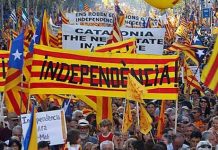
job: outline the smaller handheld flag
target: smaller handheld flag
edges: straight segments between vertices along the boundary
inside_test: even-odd
[[[146,135],[147,133],[151,131],[152,127],[152,119],[142,104],[140,104],[140,117],[139,115],[140,121],[139,125],[140,127],[140,132]]]
[[[130,74],[128,74],[127,87],[127,99],[130,100],[134,100],[141,103],[144,103],[143,98],[143,96],[145,92],[145,90],[143,86]]]
[[[123,118],[122,132],[124,133],[127,132],[128,128],[129,129],[132,124],[133,120],[132,116],[131,109],[130,105],[129,100],[126,100],[126,107],[125,112]]]
[[[38,138],[37,133],[36,115],[36,110],[34,106],[33,106],[30,118],[29,125],[27,132],[24,138],[23,145],[24,146],[24,150],[29,150],[31,147],[31,150],[38,150],[38,146],[37,141]]]

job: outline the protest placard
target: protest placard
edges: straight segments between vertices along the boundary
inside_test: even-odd
[[[63,44],[63,48],[68,49],[84,49],[91,48],[103,45],[105,45],[108,38],[111,33],[112,29],[111,27],[97,27],[99,28],[88,26],[67,25],[63,25],[62,28],[63,36],[62,40]],[[137,48],[136,53],[139,54],[162,54],[163,50],[164,42],[165,29],[163,28],[137,28],[133,29],[129,28],[121,28],[122,34],[125,40],[132,37],[136,37],[137,41]]]
[[[96,26],[103,26],[108,27],[113,26],[113,21],[114,13],[104,12],[97,12],[93,11],[95,12],[82,12],[70,13],[66,13],[67,18],[69,18],[70,24],[79,25]],[[147,23],[148,19],[148,17],[143,17],[127,14],[125,16],[125,22],[123,26],[126,27],[145,27]]]
[[[61,110],[57,110],[53,111],[49,111],[36,113],[37,130],[38,134],[38,142],[41,141],[49,141],[50,143],[50,145],[54,145],[63,144],[65,139],[66,139],[66,125],[64,116],[64,112]],[[23,133],[24,138],[28,129],[30,117],[30,114],[25,114],[21,115],[21,120],[23,132]]]

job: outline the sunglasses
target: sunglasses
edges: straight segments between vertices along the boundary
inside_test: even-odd
[[[200,146],[198,147],[200,148],[211,148],[211,145],[202,145]]]
[[[208,103],[205,101],[199,101],[202,103]]]

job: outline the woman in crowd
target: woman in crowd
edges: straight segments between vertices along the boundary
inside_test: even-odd
[[[211,113],[210,103],[208,97],[204,96],[205,97],[201,97],[199,103],[199,107],[201,108],[202,112],[202,116],[204,119],[204,120],[209,118]]]

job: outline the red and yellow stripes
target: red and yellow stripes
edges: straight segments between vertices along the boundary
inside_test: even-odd
[[[69,19],[67,19],[63,13],[62,11],[61,14],[62,24],[69,24]]]
[[[49,33],[47,25],[47,21],[48,22],[46,10],[44,10],[43,19],[42,23],[42,27],[40,37],[40,44],[50,46],[49,39],[49,34],[47,33]]]
[[[62,48],[62,31],[60,30],[59,29],[57,37],[58,39],[58,48]]]
[[[130,38],[132,39],[125,40],[117,43],[109,44],[103,46],[97,47],[94,49],[96,53],[97,52],[105,52],[120,53],[137,53],[135,52],[136,48],[136,38]]]
[[[3,92],[4,90],[5,82],[6,74],[8,66],[9,55],[9,51],[6,51],[0,50],[0,60],[1,58],[0,63],[0,91]]]
[[[177,84],[177,56],[169,56],[147,55],[125,54],[97,53],[83,52],[77,51],[65,50],[38,45],[35,46],[33,59],[30,88],[31,94],[71,94],[80,95],[84,95],[103,96],[110,97],[116,95],[120,97],[125,97],[125,94],[127,82],[126,76],[130,73],[137,77],[143,84],[143,85],[151,83],[151,86],[146,86],[148,93],[147,98],[151,98],[163,97],[167,99],[176,99],[178,90],[174,85]],[[161,78],[163,71],[166,70],[166,66],[167,64],[167,73],[170,78]],[[66,80],[62,82],[57,80],[58,77]],[[73,74],[73,83],[69,83],[72,78],[72,72]],[[154,65],[158,65],[158,71],[156,66],[156,72]],[[82,75],[81,74],[81,66],[83,66]],[[52,71],[56,66],[56,72]],[[144,71],[150,67],[150,71]],[[72,65],[77,66],[72,69]],[[45,69],[41,69],[43,65]],[[159,83],[162,81],[161,86]],[[62,66],[64,63],[65,67]]]
[[[201,79],[204,84],[209,88],[214,91],[215,94],[218,95],[218,64],[217,66],[218,62],[218,39],[217,37],[212,54],[210,57],[210,58],[206,66],[205,67],[202,71]]]
[[[15,113],[19,115],[22,113],[26,113],[28,102],[28,95],[24,93],[24,89],[22,92],[21,85],[22,76],[21,78],[22,73],[21,71],[13,68],[8,68],[7,73],[7,77],[5,83],[5,87],[4,92],[5,102],[8,112],[17,112]]]
[[[97,107],[96,116],[96,120],[97,124],[101,124],[100,123],[103,119],[107,119],[111,121],[112,123],[112,99],[109,97],[103,97],[99,96],[98,98],[97,96]]]

